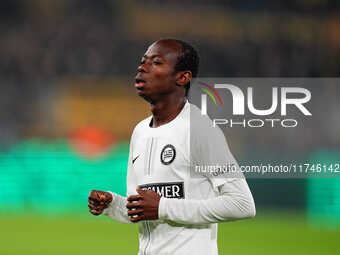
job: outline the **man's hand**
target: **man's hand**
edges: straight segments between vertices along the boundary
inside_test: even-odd
[[[128,209],[128,214],[130,217],[131,222],[138,222],[142,220],[154,220],[158,219],[158,211],[160,199],[162,197],[155,192],[151,190],[143,190],[139,187],[138,186],[136,190],[138,194],[139,195],[132,195],[127,198],[128,202],[126,206]]]
[[[102,214],[103,210],[108,207],[110,203],[111,203],[113,198],[111,194],[112,193],[102,191],[92,190],[88,198],[88,205],[90,213],[97,216],[98,215]]]

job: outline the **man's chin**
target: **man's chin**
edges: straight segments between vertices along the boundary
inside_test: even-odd
[[[143,92],[143,90],[137,90],[137,94],[142,98],[148,102],[151,102],[152,101],[150,97]]]

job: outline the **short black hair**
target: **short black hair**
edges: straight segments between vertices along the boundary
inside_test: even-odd
[[[197,51],[193,46],[186,42],[179,40],[175,39],[171,39],[181,45],[182,49],[180,54],[179,55],[178,60],[174,68],[175,72],[181,71],[190,70],[193,78],[197,77],[199,69],[199,56]],[[190,86],[190,80],[185,86],[186,91],[186,95],[187,97],[189,92]]]

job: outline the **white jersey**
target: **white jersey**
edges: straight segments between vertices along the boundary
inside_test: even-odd
[[[220,129],[211,127],[210,119],[201,115],[197,107],[187,102],[182,110],[175,119],[164,125],[154,128],[150,127],[151,116],[138,124],[133,133],[130,145],[127,179],[127,196],[136,194],[136,187],[139,186],[143,189],[151,189],[161,195],[159,215],[160,220],[139,222],[139,237],[140,243],[138,255],[195,254],[214,255],[218,254],[217,243],[217,224],[213,222],[227,221],[216,212],[212,217],[201,215],[199,206],[205,206],[199,203],[195,213],[194,205],[170,205],[171,202],[192,201],[200,201],[218,197],[220,193],[219,187],[229,182],[228,178],[213,178],[208,175],[199,175],[193,176],[191,166],[204,162],[216,162],[216,158],[220,162],[237,165],[229,150],[225,139]],[[199,139],[190,142],[190,118],[193,116],[201,118],[202,122],[199,128],[203,132]],[[109,211],[104,212],[116,220],[119,213],[127,214],[122,198],[118,205],[111,206],[111,216]],[[233,183],[232,187],[237,190],[240,185],[240,192],[245,193],[248,200],[250,192],[244,179]],[[216,140],[224,146],[216,151],[214,144],[210,145],[212,140]],[[205,125],[210,129],[208,134],[205,130]],[[213,207],[218,203],[211,200]],[[208,211],[210,205],[205,205]],[[231,219],[238,218],[231,215]],[[126,222],[124,219],[119,221]]]

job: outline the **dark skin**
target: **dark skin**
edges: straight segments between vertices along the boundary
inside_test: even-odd
[[[141,60],[140,66],[137,69],[136,81],[135,86],[139,95],[150,103],[152,115],[152,127],[156,128],[169,122],[176,118],[184,106],[186,101],[185,90],[185,85],[191,80],[192,76],[191,71],[175,71],[175,66],[181,53],[181,45],[172,40],[159,40],[152,44],[147,50]],[[161,196],[151,190],[142,190],[138,187],[136,187],[137,195],[132,195],[127,198],[128,202],[126,206],[130,217],[131,222],[138,222],[142,220],[154,220],[158,219],[158,209]],[[111,193],[100,191],[91,191],[88,199],[90,212],[94,215],[100,215],[109,205],[113,199]]]
[[[112,196],[109,192],[94,190],[92,190],[88,198],[88,205],[90,213],[91,213],[96,216],[102,214],[103,210],[109,206],[109,205],[112,201]]]
[[[191,71],[183,71],[175,72],[174,68],[178,60],[179,55],[181,52],[181,45],[171,40],[161,40],[152,44],[148,49],[141,60],[141,63],[137,70],[136,82],[135,87],[137,88],[138,94],[150,103],[153,118],[152,127],[157,127],[167,123],[174,119],[182,109],[186,101],[185,90],[185,85],[191,80],[192,76]],[[141,79],[142,82],[138,83]]]

